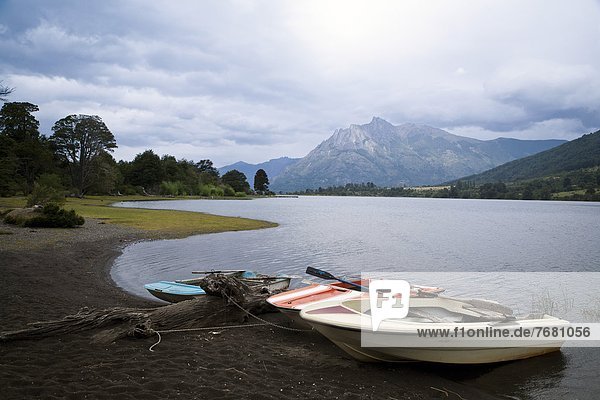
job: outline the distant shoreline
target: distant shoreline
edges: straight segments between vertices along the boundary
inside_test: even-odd
[[[404,194],[399,194],[395,192],[395,188],[380,188],[384,191],[389,191],[389,194],[381,193],[362,192],[353,190],[332,190],[326,189],[321,192],[315,191],[307,193],[295,192],[294,196],[335,197],[370,197],[393,198],[428,198],[451,199],[478,200],[494,200],[539,201],[563,201],[572,202],[576,201],[589,202],[600,202],[600,193],[597,193],[592,196],[586,196],[585,191],[579,191],[554,195],[550,198],[529,198],[525,199],[521,198],[491,197],[471,197],[449,196],[450,185],[447,189],[440,189],[440,185],[433,187],[416,187],[407,189],[403,189]]]

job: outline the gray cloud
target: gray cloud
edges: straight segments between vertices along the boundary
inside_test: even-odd
[[[190,159],[211,158],[219,165],[240,160],[256,162],[284,155],[302,156],[338,128],[369,121],[374,114],[395,123],[422,122],[468,136],[487,139],[502,136],[525,138],[573,138],[600,127],[600,34],[596,26],[600,16],[600,3],[586,0],[573,4],[540,1],[454,2],[434,1],[425,6],[421,1],[282,1],[274,2],[243,0],[214,2],[180,1],[104,1],[100,2],[15,0],[0,2],[0,79],[17,89],[10,100],[34,102],[40,106],[39,117],[43,133],[49,133],[53,122],[71,113],[99,114],[115,134],[120,147],[114,155],[128,159],[147,148]]]

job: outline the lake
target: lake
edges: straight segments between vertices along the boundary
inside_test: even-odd
[[[405,198],[305,197],[296,198],[274,198],[250,200],[188,200],[121,203],[117,206],[184,210],[268,220],[279,223],[279,227],[265,230],[199,235],[184,239],[141,242],[128,246],[114,264],[111,274],[116,283],[129,292],[148,298],[142,284],[156,281],[188,278],[192,270],[229,269],[246,269],[303,276],[308,265],[342,275],[359,274],[364,271],[406,272],[416,283],[446,286],[455,295],[479,295],[493,292],[496,300],[512,303],[525,311],[535,303],[532,290],[547,290],[554,284],[553,290],[577,294],[576,307],[597,300],[600,266],[600,203]],[[461,368],[443,372],[493,392],[524,398],[561,399],[565,398],[596,399],[600,390],[597,375],[600,353],[597,348],[565,348],[562,352],[519,362],[467,370]],[[467,279],[442,276],[441,272],[472,272],[509,272],[510,285],[500,285],[487,274],[469,274]],[[557,277],[566,283],[556,287]],[[552,292],[553,299],[562,297]]]

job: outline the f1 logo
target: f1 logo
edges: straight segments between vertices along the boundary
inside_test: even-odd
[[[377,331],[382,321],[386,319],[393,318],[399,319],[404,318],[408,315],[410,296],[410,285],[407,281],[401,280],[371,280],[369,284],[369,290],[372,330]]]

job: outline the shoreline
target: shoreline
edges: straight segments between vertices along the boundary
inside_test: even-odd
[[[0,342],[0,381],[5,399],[48,398],[83,398],[164,399],[182,396],[190,398],[328,398],[337,396],[351,399],[374,398],[417,399],[446,398],[433,388],[459,393],[465,398],[491,399],[495,397],[468,385],[443,377],[444,371],[453,369],[425,367],[412,364],[361,364],[351,359],[316,332],[288,332],[269,326],[249,328],[167,334],[152,353],[147,349],[157,341],[155,337],[144,339],[121,339],[108,345],[91,342],[94,331],[26,341]],[[0,230],[16,230],[12,235],[2,235],[0,239],[0,271],[4,277],[4,290],[0,291],[0,322],[3,331],[20,328],[31,322],[61,318],[84,307],[97,308],[122,307],[149,308],[161,305],[123,291],[113,282],[110,274],[111,262],[127,244],[144,239],[142,232],[91,219],[81,228],[70,230],[33,230],[0,225]],[[285,316],[273,312],[264,318],[277,324],[290,325]],[[20,244],[20,248],[7,249],[8,240]]]
[[[279,226],[273,222],[246,218],[223,216],[208,213],[165,209],[156,209],[125,207],[115,207],[111,205],[118,202],[137,201],[162,201],[181,200],[177,198],[156,198],[151,200],[137,196],[125,196],[117,199],[113,196],[90,196],[83,198],[67,198],[65,203],[60,206],[66,209],[71,209],[86,219],[92,219],[99,220],[103,223],[122,226],[129,229],[135,229],[145,239],[166,239],[181,238],[198,234],[261,229]],[[0,212],[26,206],[26,197],[13,197],[11,198],[0,198]]]

